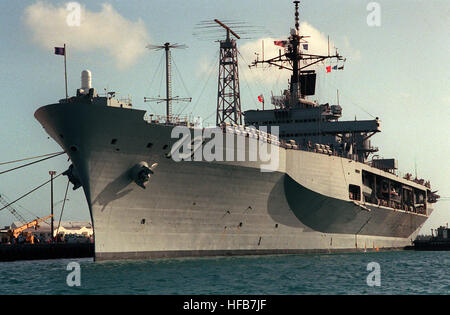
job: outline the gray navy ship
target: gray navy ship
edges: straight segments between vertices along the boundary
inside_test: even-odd
[[[292,72],[288,87],[280,96],[272,96],[273,109],[241,111],[237,64],[236,33],[216,20],[227,32],[227,39],[220,41],[219,80],[216,127],[205,128],[171,115],[169,93],[167,99],[167,117],[148,115],[146,111],[132,108],[131,102],[115,98],[112,92],[100,97],[91,85],[90,71],[82,72],[82,85],[75,96],[39,108],[34,115],[46,131],[67,153],[73,165],[64,173],[76,188],[82,187],[89,207],[95,235],[95,260],[227,255],[292,254],[299,253],[398,249],[409,245],[432,212],[438,198],[428,182],[407,176],[398,176],[396,159],[377,159],[372,154],[378,150],[371,145],[370,138],[381,130],[380,119],[341,121],[342,106],[308,100],[315,92],[316,72],[314,66],[326,60],[345,61],[339,54],[321,56],[305,53],[306,37],[299,34],[298,1],[295,1],[295,25],[286,41],[281,42],[280,54],[271,59],[254,61],[253,65],[270,64]],[[212,159],[197,153],[208,145],[217,158]],[[174,137],[175,130],[187,130],[189,136]],[[261,158],[262,147],[269,156],[276,157],[275,161]],[[187,139],[188,145],[179,146],[183,137]],[[206,136],[207,131],[215,134],[214,140]]]

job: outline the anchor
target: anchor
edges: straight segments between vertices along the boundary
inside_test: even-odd
[[[82,186],[82,185],[77,172],[73,164],[71,164],[68,169],[64,172],[62,174],[68,177],[69,181],[73,184],[73,190],[75,190]]]
[[[150,168],[147,162],[143,161],[141,161],[132,168],[130,172],[130,176],[133,181],[139,186],[145,189],[148,182],[150,178],[151,174],[154,174],[154,169],[157,167],[158,163],[156,163],[152,164]]]

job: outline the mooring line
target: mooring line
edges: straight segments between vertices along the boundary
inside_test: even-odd
[[[37,156],[25,158],[17,160],[6,162],[4,162],[0,163],[0,165],[9,164],[22,161],[38,158],[52,155],[57,154],[62,152],[54,152],[55,153],[51,153]],[[63,152],[65,151],[61,151]]]
[[[65,153],[65,151],[62,151],[51,156],[29,163],[4,171],[0,172],[0,175],[11,171],[25,167],[42,161],[58,156]],[[5,162],[1,164],[0,165],[5,164],[21,161],[27,159],[23,159],[21,160],[13,161],[9,162]],[[29,159],[33,159],[31,158],[26,158]],[[42,156],[46,156],[48,155],[44,155]],[[36,158],[38,157],[33,157]]]
[[[56,234],[60,233],[59,232],[59,230],[60,226],[63,213],[66,200],[69,186],[70,180],[68,180],[66,187],[65,194],[64,196],[62,208],[58,224],[57,232]]]
[[[17,199],[9,203],[0,209],[0,211],[4,209],[18,201],[23,198],[35,191],[45,185],[51,181],[55,179],[61,175],[63,174],[61,173],[51,179],[40,185],[27,193],[23,195]]]

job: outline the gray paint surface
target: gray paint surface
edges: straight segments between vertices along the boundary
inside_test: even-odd
[[[402,181],[402,179],[364,164],[335,156],[310,152],[280,148],[280,162],[276,172],[260,172],[260,162],[177,162],[165,157],[176,140],[169,137],[172,127],[143,121],[144,111],[85,103],[62,103],[44,106],[36,111],[35,116],[49,133],[69,155],[79,174],[91,213],[94,228],[96,259],[173,257],[199,255],[253,254],[295,253],[313,251],[334,251],[385,248],[397,248],[409,245],[428,216],[371,205],[360,206],[348,199],[348,184],[361,185],[361,169]],[[158,164],[145,190],[136,185],[129,176],[130,168],[142,161]],[[112,139],[118,140],[112,145]]]

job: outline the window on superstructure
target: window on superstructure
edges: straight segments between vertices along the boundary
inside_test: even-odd
[[[361,198],[361,191],[360,186],[356,185],[349,184],[349,198],[352,200],[358,200],[358,202]]]

